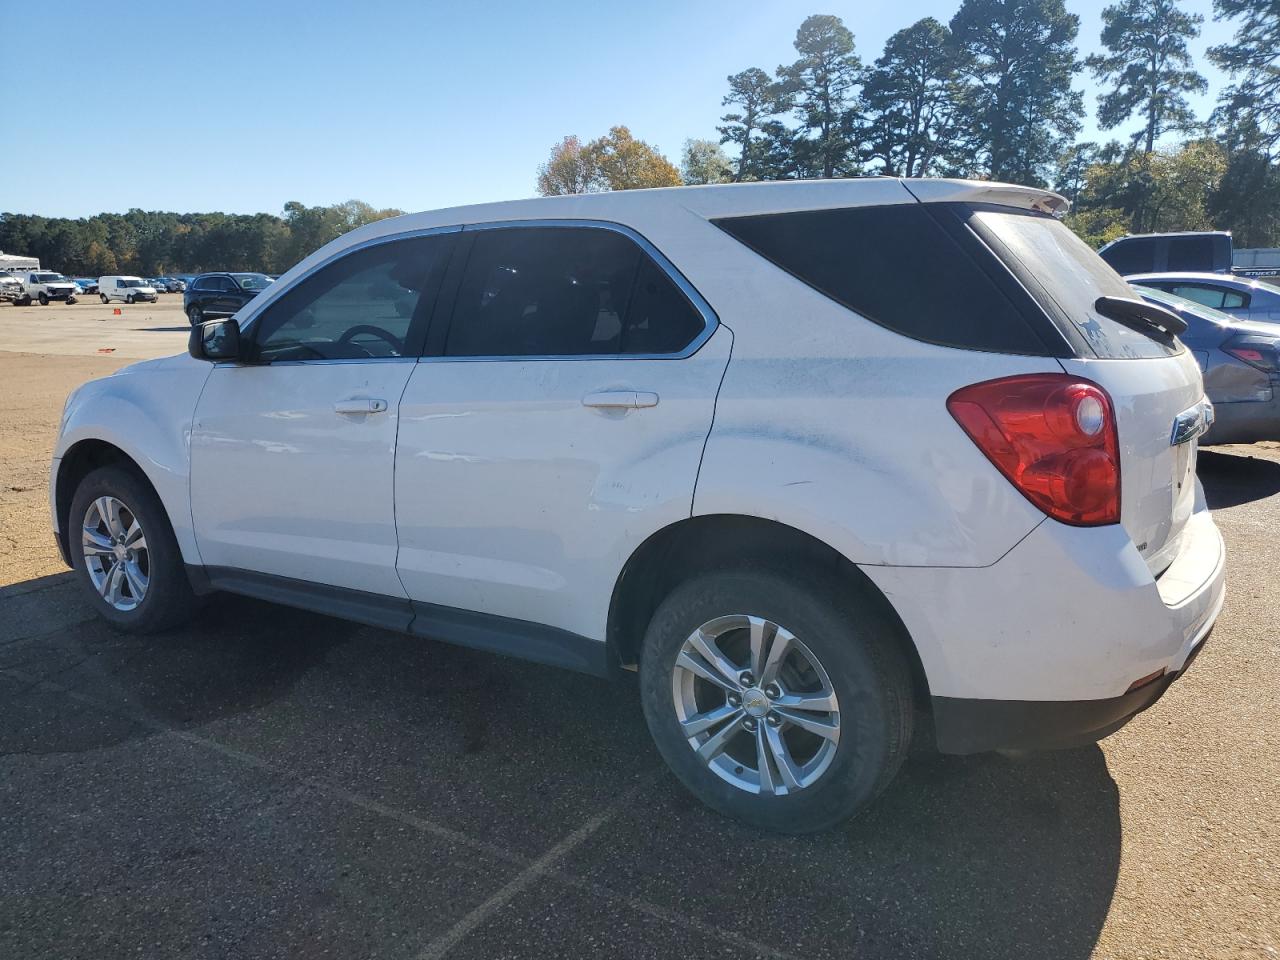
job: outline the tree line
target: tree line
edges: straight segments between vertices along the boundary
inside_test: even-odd
[[[135,209],[123,214],[105,213],[78,220],[9,213],[0,214],[0,251],[37,257],[43,265],[73,276],[99,276],[115,274],[150,276],[218,270],[256,271],[280,273],[329,241],[361,225],[404,212],[396,209],[376,209],[363,201],[353,200],[330,206],[308,206],[292,201],[284,205],[283,215],[151,212]]]
[[[544,195],[681,184],[874,175],[970,177],[1052,187],[1074,202],[1068,224],[1095,245],[1130,232],[1217,228],[1234,230],[1238,246],[1279,246],[1280,242],[1280,7],[1275,0],[1214,0],[1214,15],[1235,25],[1233,42],[1209,48],[1208,57],[1230,77],[1209,117],[1196,117],[1187,96],[1209,90],[1187,46],[1200,33],[1203,17],[1183,11],[1177,0],[1120,0],[1104,9],[1100,52],[1082,59],[1076,47],[1080,20],[1059,0],[964,0],[948,24],[926,17],[894,33],[872,64],[862,62],[852,32],[837,15],[811,15],[799,26],[793,43],[797,58],[771,72],[753,66],[729,77],[717,138],[686,140],[678,168],[623,126],[585,145],[573,136],[560,141],[538,173],[537,190]],[[1078,141],[1086,105],[1075,81],[1087,78],[1095,85],[1097,126],[1106,132],[1133,123],[1133,135],[1103,143]]]

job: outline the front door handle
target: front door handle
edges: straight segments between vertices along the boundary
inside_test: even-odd
[[[582,399],[582,403],[585,407],[608,409],[631,409],[655,407],[660,400],[656,393],[639,391],[603,391],[589,394]]]
[[[387,401],[382,399],[368,398],[349,398],[337,401],[333,404],[333,408],[336,413],[344,415],[360,415],[384,412],[387,410]]]

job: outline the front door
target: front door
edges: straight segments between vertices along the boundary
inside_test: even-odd
[[[457,260],[466,258],[446,336],[430,335],[431,355],[417,365],[402,401],[395,484],[401,578],[412,600],[544,624],[603,640],[609,600],[619,570],[632,551],[653,531],[689,516],[697,470],[732,338],[694,291],[637,238],[606,227],[530,226],[467,230]]]
[[[392,596],[405,596],[394,568],[397,548],[393,499],[393,471],[400,398],[421,348],[420,337],[450,252],[452,235],[437,234],[394,240],[360,248],[323,267],[275,298],[246,323],[250,363],[216,365],[198,402],[191,444],[191,496],[194,530],[204,566],[239,569]]]

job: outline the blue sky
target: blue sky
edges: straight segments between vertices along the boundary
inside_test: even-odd
[[[558,139],[571,132],[587,140],[620,123],[676,160],[686,137],[714,137],[727,75],[753,65],[769,70],[794,58],[794,30],[809,13],[837,13],[853,31],[863,60],[875,60],[889,34],[925,15],[948,21],[959,1],[918,0],[905,4],[703,0],[647,0],[643,3],[533,2],[291,2],[155,3],[141,0],[109,5],[43,0],[37,19],[57,42],[7,44],[0,60],[0,81],[11,125],[0,134],[0,210],[74,217],[135,207],[180,211],[279,212],[286,200],[322,205],[352,198],[412,210],[533,195],[536,168]],[[1230,39],[1231,26],[1212,22],[1210,0],[1184,0],[1185,8],[1206,15],[1205,29],[1193,49],[1212,91],[1194,105],[1205,116],[1223,77],[1201,57],[1205,46]],[[1104,0],[1066,0],[1081,19],[1081,53],[1096,49]],[[1094,137],[1095,84],[1082,74],[1090,117],[1085,134]]]

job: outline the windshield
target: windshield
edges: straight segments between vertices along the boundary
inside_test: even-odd
[[[239,284],[243,289],[253,291],[259,291],[264,289],[272,282],[271,278],[259,273],[235,273],[231,275]]]
[[[121,285],[127,287],[142,287],[146,285],[144,281],[140,279],[127,279],[122,281]]]
[[[35,281],[39,283],[46,283],[64,281],[66,278],[62,275],[58,273],[40,273],[35,275]]]
[[[1093,305],[1102,296],[1132,298],[1132,289],[1114,270],[1064,224],[1049,216],[1002,209],[975,209],[972,221],[986,240],[990,237],[1011,269],[1029,287],[1041,306],[1061,323],[1068,323],[1081,335],[1097,357],[1111,359],[1164,357],[1179,352],[1176,342],[1168,344],[1097,312]]]
[[[1138,292],[1144,297],[1168,306],[1173,306],[1210,319],[1223,324],[1236,324],[1239,319],[1219,310],[1166,291],[1137,284],[1132,284],[1133,289]]]

